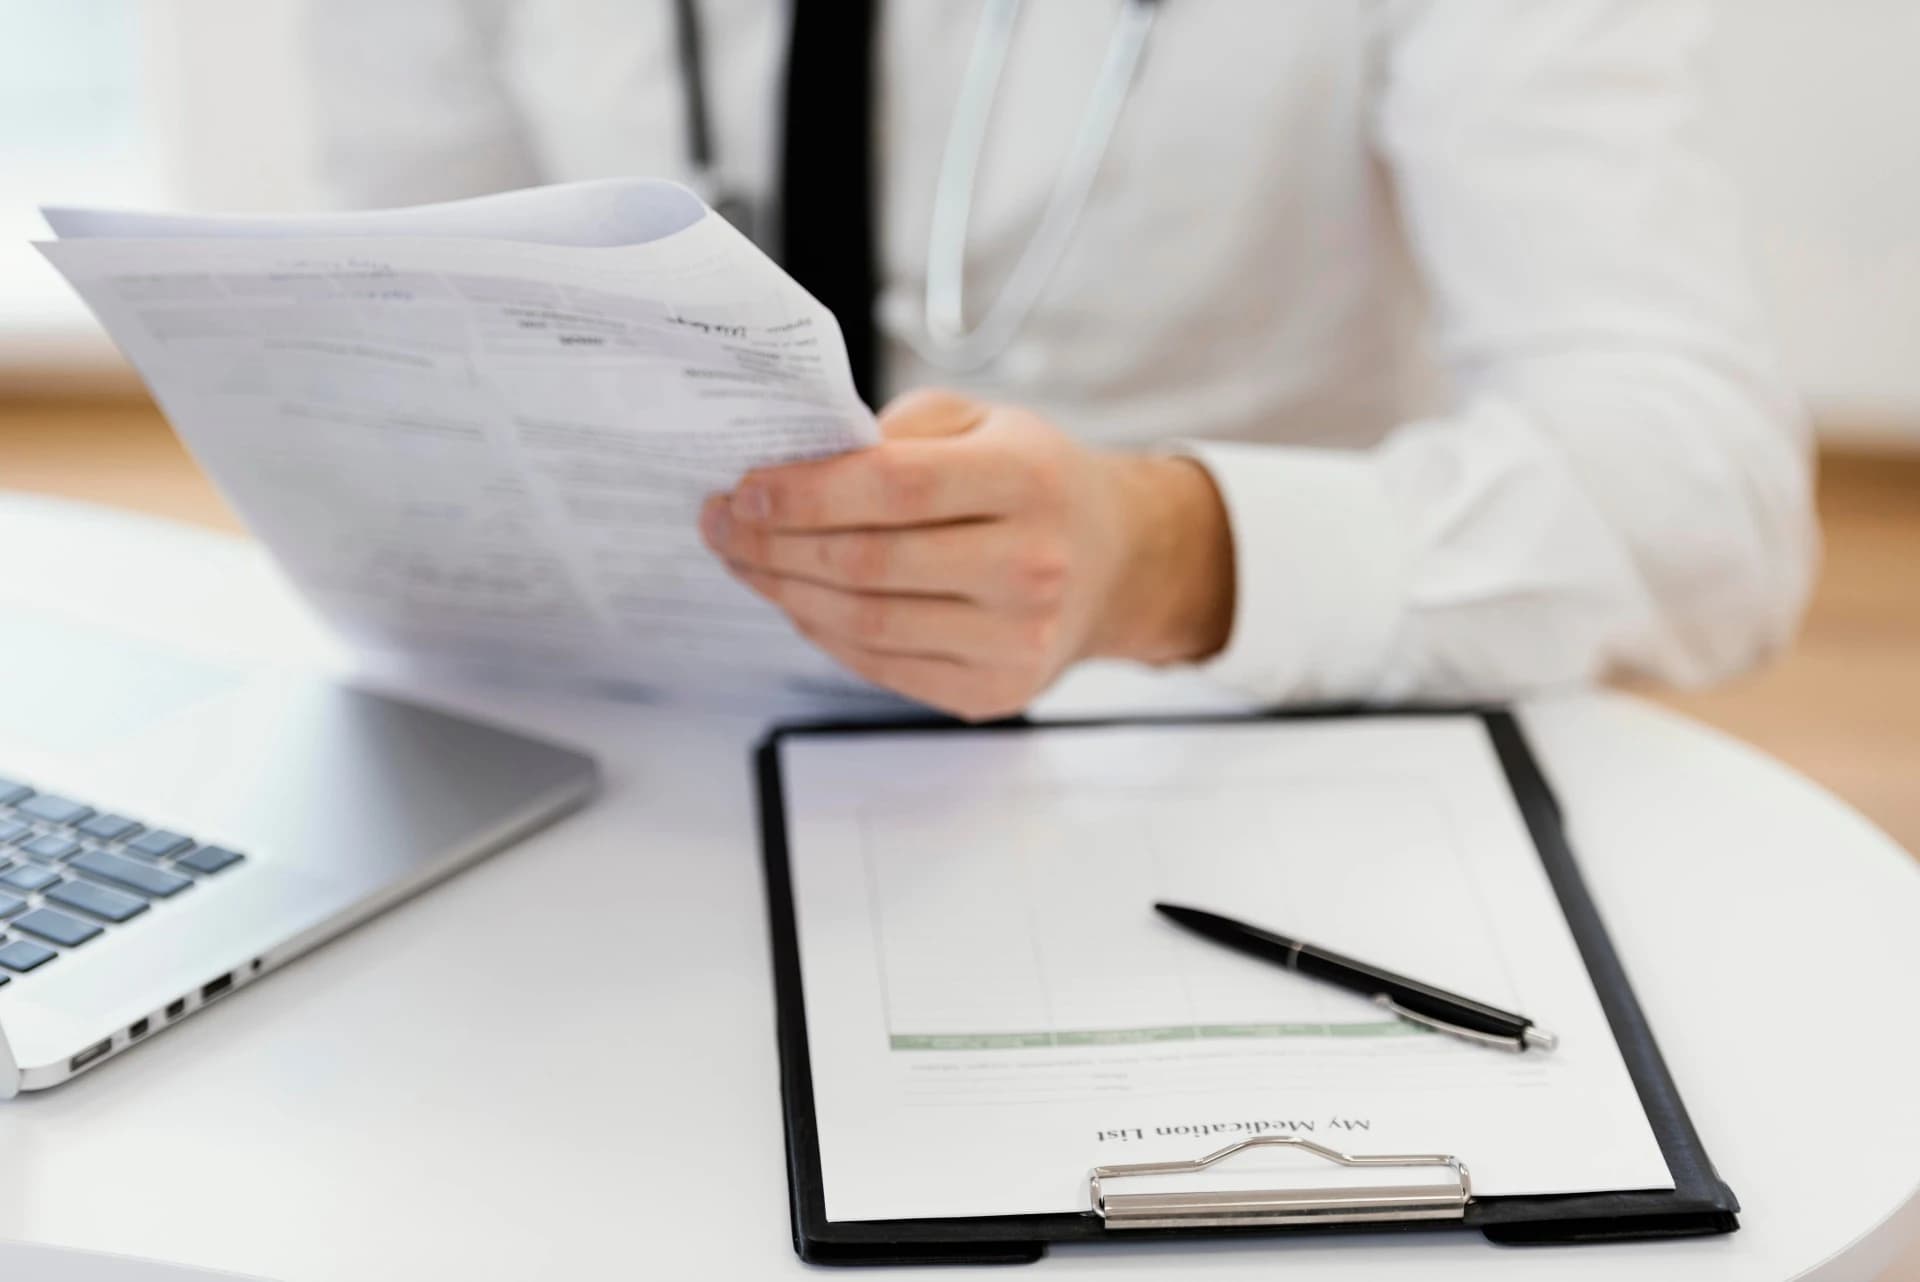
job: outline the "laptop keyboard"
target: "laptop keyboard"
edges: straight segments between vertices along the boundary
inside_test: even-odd
[[[0,987],[58,961],[65,951],[88,945],[111,929],[132,924],[156,901],[170,899],[244,861],[244,855],[225,847],[200,843],[184,833],[149,827],[136,820],[0,777]]]

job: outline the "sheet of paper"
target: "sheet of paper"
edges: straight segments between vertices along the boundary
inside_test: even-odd
[[[822,306],[684,188],[637,180],[578,184],[407,210],[275,220],[48,210],[61,241],[41,246],[132,359],[189,448],[320,611],[357,642],[376,651],[655,686],[704,679],[850,685],[763,603],[732,581],[697,539],[698,503],[751,467],[829,455],[877,441],[873,418],[855,393],[836,322]]]
[[[828,1217],[846,1220],[1085,1211],[1087,1170],[1097,1164],[1195,1157],[1250,1134],[1296,1134],[1348,1152],[1456,1153],[1484,1195],[1672,1187],[1671,1178],[1482,723],[1462,717],[900,734],[788,739],[781,756]],[[1358,997],[1196,939],[1151,911],[1156,899],[1185,903],[1252,921],[1527,1014],[1562,1037],[1557,1052],[1510,1055],[1416,1030]],[[1285,1154],[1219,1171],[1213,1186],[1353,1183],[1353,1173]]]

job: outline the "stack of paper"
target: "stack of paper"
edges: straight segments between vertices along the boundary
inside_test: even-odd
[[[833,678],[834,669],[793,634],[777,613],[732,581],[697,539],[698,503],[752,467],[834,454],[876,442],[875,421],[854,390],[838,326],[824,308],[692,193],[666,182],[610,179],[403,210],[297,218],[209,217],[55,209],[45,212],[60,241],[42,245],[139,370],[188,447],[321,613],[357,642],[378,652],[653,686],[704,678],[793,684]]]

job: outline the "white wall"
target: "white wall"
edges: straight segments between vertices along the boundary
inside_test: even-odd
[[[1920,444],[1920,0],[1722,0],[1722,24],[1704,71],[1711,90],[1710,134],[1728,171],[1745,198],[1756,264],[1791,372],[1826,423]]]
[[[46,232],[35,210],[39,203],[135,204],[152,200],[161,182],[141,104],[140,0],[0,0],[0,382],[13,370],[67,370],[70,376],[94,377],[104,367],[106,344],[63,282],[27,243]]]
[[[1710,88],[1709,137],[1746,202],[1755,261],[1790,371],[1826,423],[1920,446],[1920,68],[1920,0],[1721,0],[1721,25],[1703,69]],[[297,70],[297,0],[145,0],[153,134],[162,139],[167,198],[190,207],[235,209],[296,209],[313,199],[304,89]],[[61,314],[69,330],[85,321],[69,307]],[[0,284],[9,261],[0,257]]]
[[[40,5],[35,24],[0,26],[0,107],[13,113],[0,121],[0,392],[133,391],[139,383],[70,289],[26,243],[47,233],[33,210],[41,203],[238,210],[295,210],[315,203],[305,83],[298,51],[303,0],[0,0],[0,5]],[[77,130],[71,121],[75,101],[120,113],[116,137],[104,142],[101,129]]]

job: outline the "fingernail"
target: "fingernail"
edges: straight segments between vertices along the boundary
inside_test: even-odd
[[[701,515],[701,526],[703,534],[709,543],[718,546],[724,546],[730,533],[731,518],[727,506],[724,502],[710,502],[704,508]]]
[[[731,501],[732,516],[748,521],[763,521],[771,514],[771,496],[762,485],[746,485],[735,491]]]

